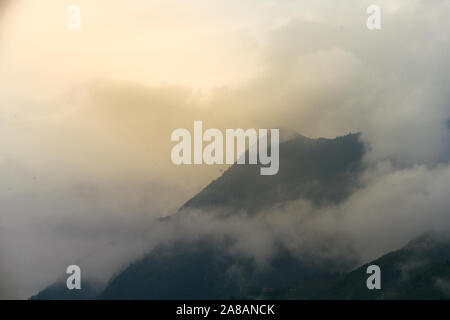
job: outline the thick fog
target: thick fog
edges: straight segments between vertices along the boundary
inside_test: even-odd
[[[34,43],[37,59],[29,50],[33,37],[19,38],[24,26],[13,20],[28,5],[19,0],[15,4],[0,1],[0,39],[5,45],[0,48],[0,166],[0,298],[26,298],[63,276],[67,265],[79,263],[89,280],[102,286],[117,272],[161,242],[209,235],[217,238],[231,236],[235,241],[229,251],[253,256],[260,265],[268,263],[277,245],[282,244],[300,257],[308,255],[354,261],[354,266],[402,246],[417,235],[430,230],[444,230],[450,226],[450,202],[447,189],[450,184],[449,149],[450,97],[447,88],[449,82],[450,22],[447,17],[450,5],[446,0],[377,1],[382,8],[382,30],[370,31],[366,28],[366,8],[373,1],[311,1],[307,4],[296,1],[253,1],[235,2],[224,13],[234,24],[222,24],[213,31],[225,41],[239,37],[239,45],[227,43],[227,49],[211,43],[211,54],[238,48],[243,60],[231,55],[204,62],[213,66],[223,60],[224,66],[249,63],[249,74],[231,82],[236,76],[221,69],[222,78],[211,69],[203,70],[201,62],[192,60],[205,83],[210,73],[224,82],[206,90],[193,85],[189,77],[148,84],[123,71],[134,57],[126,55],[121,61],[124,69],[113,73],[89,73],[88,66],[62,72],[50,62],[71,64],[71,53]],[[361,131],[361,139],[368,149],[363,159],[366,169],[359,182],[360,188],[341,204],[317,209],[303,199],[275,206],[250,218],[243,212],[226,219],[216,219],[212,212],[197,212],[168,223],[159,223],[158,218],[174,214],[183,203],[220,175],[225,166],[177,167],[170,162],[170,133],[178,127],[192,130],[193,120],[202,120],[206,128],[286,128],[311,137],[332,137]],[[171,14],[159,1],[150,2],[154,9]],[[93,60],[109,56],[106,50],[92,53]],[[52,33],[36,31],[36,37],[44,39],[52,39]],[[207,19],[198,29],[211,27],[215,22]],[[116,40],[132,46],[123,33]],[[255,13],[241,14],[239,9],[255,8]],[[197,42],[183,44],[200,51]],[[126,47],[125,52],[139,51],[139,47]],[[148,64],[157,66],[149,55]],[[196,71],[182,68],[187,75]],[[187,19],[196,17],[189,10]],[[37,68],[42,64],[48,72]],[[197,7],[208,6],[200,1]]]

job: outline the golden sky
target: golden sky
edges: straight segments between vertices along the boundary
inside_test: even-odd
[[[410,117],[409,124],[423,121],[418,113],[408,113],[401,105],[418,104],[428,99],[433,93],[410,90],[411,81],[404,84],[399,77],[415,78],[417,73],[405,57],[416,62],[427,59],[426,48],[441,41],[437,32],[441,26],[428,23],[421,30],[423,17],[434,18],[440,12],[420,1],[383,1],[383,31],[369,32],[365,26],[367,1],[331,2],[327,0],[313,1],[238,0],[224,1],[196,0],[134,0],[126,5],[123,0],[45,0],[11,0],[3,16],[0,55],[0,120],[3,124],[3,144],[7,154],[32,170],[75,174],[114,177],[138,176],[167,181],[184,181],[193,192],[220,174],[220,167],[174,168],[170,161],[170,132],[179,127],[191,128],[194,120],[203,120],[205,127],[230,128],[246,127],[291,129],[306,135],[331,137],[361,130],[385,155],[399,147],[378,138],[379,118],[394,105],[398,106],[398,121]],[[81,10],[81,30],[68,30],[66,7],[75,3]],[[406,157],[415,153],[414,147],[404,143]],[[389,133],[398,129],[394,120],[383,132]],[[405,39],[404,47],[395,46],[399,38]],[[433,148],[440,142],[432,140],[428,145]],[[385,90],[392,85],[399,86],[398,90]],[[420,10],[427,12],[426,16],[417,15]],[[371,136],[376,131],[376,139]]]

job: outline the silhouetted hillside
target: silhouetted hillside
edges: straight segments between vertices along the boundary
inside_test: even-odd
[[[104,292],[100,295],[100,299],[194,299],[275,298],[288,298],[293,295],[297,297],[305,297],[313,292],[317,292],[321,288],[318,284],[325,283],[337,277],[337,273],[325,272],[325,265],[319,266],[306,265],[282,249],[267,267],[256,266],[251,259],[230,254],[225,248],[205,240],[189,243],[178,242],[170,246],[161,246],[140,261],[131,265],[112,280]]]
[[[303,198],[311,201],[318,206],[337,203],[343,200],[352,192],[356,178],[361,168],[360,161],[364,152],[363,144],[359,140],[359,134],[351,134],[333,139],[312,139],[299,135],[291,140],[280,144],[280,166],[278,174],[271,176],[260,176],[259,171],[260,165],[234,165],[219,178],[212,182],[203,190],[184,205],[181,209],[194,208],[200,208],[204,209],[222,207],[228,207],[231,212],[243,209],[250,213],[254,213],[263,208],[281,202]]]
[[[69,290],[67,287],[65,282],[58,282],[54,284],[41,291],[36,295],[31,297],[30,300],[91,300],[96,298],[99,294],[98,290],[94,289],[91,285],[87,283],[82,283],[81,290]]]
[[[397,251],[391,252],[363,266],[344,276],[333,285],[326,289],[317,297],[331,299],[450,299],[450,239],[430,234],[427,234],[412,241],[405,247]],[[366,283],[367,276],[366,271],[369,265],[378,265],[381,269],[381,290],[367,290]]]
[[[218,299],[241,298],[309,298],[337,279],[339,275],[332,266],[346,264],[351,267],[351,261],[334,261],[305,256],[301,258],[295,257],[280,245],[277,254],[262,268],[249,258],[240,257],[230,254],[227,240],[220,242],[206,238],[192,242],[177,242],[159,246],[141,260],[134,263],[113,278],[99,298],[104,299]],[[181,210],[191,208],[201,208],[207,214],[218,208],[226,207],[227,213],[231,214],[238,210],[244,210],[250,214],[255,214],[261,209],[282,202],[301,198],[309,200],[316,206],[335,204],[349,196],[355,187],[357,177],[361,170],[360,161],[365,150],[356,133],[334,139],[311,139],[301,136],[280,144],[280,170],[276,176],[261,176],[257,165],[234,165],[221,176],[183,206]]]

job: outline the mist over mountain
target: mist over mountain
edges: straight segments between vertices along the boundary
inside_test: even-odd
[[[351,266],[354,261],[335,261],[305,254],[301,258],[294,255],[280,244],[276,245],[276,251],[266,264],[258,267],[250,256],[232,254],[230,248],[234,239],[226,238],[218,241],[212,237],[206,236],[196,241],[188,242],[177,242],[169,247],[165,245],[157,248],[144,259],[133,264],[113,279],[99,298],[107,299],[213,299],[274,297],[285,298],[290,296],[305,297],[320,288],[317,284],[334,277],[339,273],[331,265],[346,264]],[[179,215],[193,209],[200,210],[206,215],[218,212],[222,215],[244,212],[251,216],[262,210],[287,201],[302,198],[320,206],[339,202],[349,195],[355,182],[363,152],[363,146],[355,133],[334,139],[310,139],[299,135],[288,141],[280,144],[280,172],[273,176],[259,176],[259,166],[234,165],[181,208]]]
[[[332,247],[346,246],[345,241],[340,245],[342,239],[330,238],[323,242],[321,250],[296,252],[275,239],[271,245],[270,255],[266,256],[267,247],[261,241],[262,259],[247,253],[236,251],[238,241],[226,231],[234,226],[220,223],[214,235],[196,230],[183,236],[183,229],[188,229],[197,222],[214,225],[216,217],[236,219],[242,225],[241,214],[250,219],[259,219],[259,215],[273,216],[270,212],[263,214],[264,210],[290,201],[299,200],[310,202],[315,207],[334,205],[347,198],[356,187],[357,178],[361,171],[361,164],[364,148],[356,133],[334,139],[311,139],[298,135],[280,145],[280,172],[274,176],[260,176],[258,165],[234,165],[183,206],[175,216],[160,221],[161,227],[176,225],[179,236],[165,241],[150,252],[142,259],[135,262],[114,277],[98,297],[102,299],[209,299],[250,298],[306,298],[340,275],[342,271],[353,268],[357,260],[354,252],[348,247],[348,254],[339,257],[322,255]],[[39,299],[57,298],[59,292],[52,286],[32,298]],[[258,242],[258,236],[254,235],[253,240]]]
[[[366,147],[360,142],[358,134],[350,134],[336,139],[311,139],[298,135],[280,145],[280,172],[274,176],[259,176],[259,166],[234,165],[182,206],[175,215],[158,221],[154,228],[165,235],[143,258],[136,260],[113,276],[105,288],[94,296],[99,299],[231,299],[235,298],[302,299],[396,299],[419,298],[434,299],[447,298],[449,249],[448,239],[430,234],[417,238],[422,231],[435,228],[440,221],[445,228],[446,200],[437,190],[448,181],[449,173],[445,164],[430,168],[418,167],[392,168],[383,164],[368,169],[363,161]],[[366,287],[366,269],[369,264],[378,264],[382,269],[382,291],[369,291]],[[67,292],[54,284],[36,295],[34,299],[61,299],[67,297]],[[404,232],[397,223],[386,224],[386,220],[402,219],[406,213],[412,218]],[[405,240],[417,239],[397,250],[391,251],[397,243],[401,244]],[[381,240],[377,247],[372,239],[385,239],[389,245],[385,251]],[[433,204],[433,211],[427,217],[421,208],[428,208]],[[381,258],[363,261],[381,251]],[[372,218],[367,225],[358,222],[365,217]],[[410,200],[412,187],[419,193]],[[391,200],[405,199],[393,207]],[[92,298],[91,291],[86,294]]]
[[[154,291],[144,290],[138,282],[141,275],[149,278],[147,285],[165,289],[157,274],[175,278],[187,270],[201,285],[183,293],[199,297],[205,290],[213,295],[223,289],[227,296],[272,297],[310,297],[301,287],[320,298],[323,293],[321,279],[333,286],[355,270],[392,252],[402,251],[408,243],[426,232],[446,232],[450,227],[450,122],[450,60],[450,0],[398,0],[380,1],[382,29],[368,31],[366,23],[369,0],[263,1],[259,0],[195,1],[159,0],[137,1],[130,5],[111,0],[78,1],[81,9],[81,30],[67,30],[67,6],[73,5],[60,0],[33,1],[0,0],[0,239],[0,299],[27,298],[48,287],[41,297],[69,297],[63,286],[67,265],[78,264],[83,272],[83,284],[96,284],[113,298],[129,285],[134,291],[121,293],[123,297],[154,297]],[[287,128],[315,139],[298,136],[282,145],[279,175],[261,178],[258,166],[199,165],[177,166],[170,161],[171,133],[178,128],[192,129],[193,122],[201,120],[207,128]],[[215,280],[222,281],[232,270],[241,269],[249,283],[236,276],[221,289],[199,280],[210,268],[217,271]],[[445,275],[426,277],[430,290],[446,287]],[[358,297],[344,282],[335,295]],[[391,284],[395,289],[403,295],[406,282]],[[358,286],[364,277],[348,279],[349,286]],[[164,261],[176,264],[165,275]],[[415,272],[410,285],[416,286],[421,278]],[[310,287],[304,280],[303,273],[315,280]],[[289,270],[289,264],[302,271],[301,275]],[[176,292],[171,284],[165,296]],[[428,296],[440,297],[439,290]]]
[[[273,298],[306,297],[313,292],[319,292],[322,283],[336,278],[338,274],[334,271],[328,272],[324,264],[318,264],[304,263],[281,248],[277,254],[272,258],[270,264],[262,268],[255,265],[254,261],[248,257],[231,254],[227,249],[227,243],[211,242],[209,238],[198,241],[186,243],[178,242],[168,246],[160,246],[143,259],[133,264],[114,278],[99,297],[101,299],[246,299]]]
[[[428,299],[450,299],[450,240],[448,235],[427,233],[411,241],[404,247],[399,250],[391,252],[345,275],[314,298],[331,299]],[[369,265],[377,265],[382,269],[381,278],[382,290],[367,290],[366,283],[367,275],[366,270]]]

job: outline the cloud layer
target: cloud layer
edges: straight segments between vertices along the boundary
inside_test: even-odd
[[[199,1],[193,6],[181,5],[177,11],[160,1],[138,2],[143,15],[134,9],[123,9],[119,2],[112,2],[106,18],[102,13],[102,2],[82,2],[82,33],[70,34],[61,23],[65,7],[56,1],[49,4],[19,3],[3,27],[7,32],[1,54],[0,99],[0,203],[1,221],[0,270],[2,279],[12,279],[2,291],[13,297],[26,297],[50,283],[73,261],[85,264],[94,280],[104,282],[119,269],[160,242],[183,236],[191,238],[206,234],[231,235],[236,239],[236,252],[254,255],[262,264],[271,254],[275,243],[282,243],[300,255],[317,249],[339,237],[338,245],[322,254],[341,257],[348,253],[362,262],[400,246],[423,231],[447,227],[450,205],[445,194],[449,182],[449,139],[450,97],[446,87],[449,82],[450,23],[445,15],[450,7],[448,1],[379,1],[383,11],[381,31],[371,32],[365,26],[365,9],[372,1],[347,1],[343,4],[324,0],[306,3],[247,0],[223,4]],[[162,227],[154,219],[170,214],[211,180],[218,177],[225,167],[175,167],[170,161],[170,132],[179,127],[192,128],[193,120],[203,120],[204,126],[220,128],[287,128],[312,137],[332,137],[358,131],[369,150],[364,160],[368,169],[361,182],[364,187],[339,206],[318,210],[301,200],[261,213],[257,219],[241,216],[225,221],[206,220],[202,215],[179,226]],[[22,36],[27,29],[36,30],[35,38]],[[48,19],[48,27],[37,28],[39,19]],[[4,11],[6,1],[1,1],[0,14]],[[111,20],[121,22],[110,27]]]

